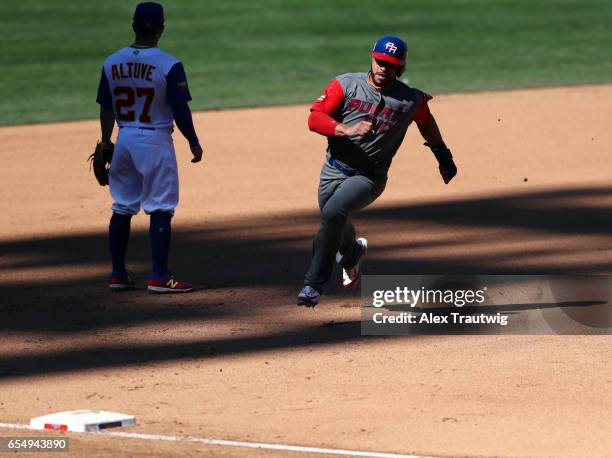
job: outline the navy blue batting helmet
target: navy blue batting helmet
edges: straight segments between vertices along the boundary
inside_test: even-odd
[[[383,60],[401,66],[405,65],[407,54],[407,45],[401,38],[391,35],[387,35],[378,39],[375,43],[372,52],[372,56],[377,59]]]

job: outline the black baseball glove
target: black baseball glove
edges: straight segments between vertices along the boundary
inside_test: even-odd
[[[89,156],[88,160],[93,166],[95,176],[98,182],[101,186],[105,186],[109,184],[109,171],[114,149],[114,143],[110,142],[98,142],[95,149],[94,153]]]

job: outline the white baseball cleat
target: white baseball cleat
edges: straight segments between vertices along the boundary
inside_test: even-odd
[[[316,289],[310,286],[305,286],[298,295],[297,300],[297,305],[303,305],[309,307],[314,307],[319,303],[321,295]]]
[[[344,288],[351,288],[355,286],[359,282],[361,275],[361,263],[364,256],[366,252],[368,247],[368,243],[367,239],[363,238],[359,238],[355,241],[361,248],[361,253],[357,262],[354,266],[348,268],[342,267],[342,278],[341,283]],[[342,255],[339,253],[337,253],[336,258],[337,262],[340,263],[342,259]]]

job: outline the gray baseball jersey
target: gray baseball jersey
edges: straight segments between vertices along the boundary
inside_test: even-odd
[[[419,121],[429,119],[430,113],[427,104],[430,96],[397,80],[388,88],[377,90],[368,82],[368,72],[342,74],[331,81],[324,93],[311,107],[311,111],[320,111],[326,113],[339,122],[351,125],[363,120],[372,122],[374,126],[372,133],[357,137],[342,137],[328,136],[328,153],[337,161],[358,171],[385,170],[389,168],[394,157],[404,138],[410,123],[414,120]]]

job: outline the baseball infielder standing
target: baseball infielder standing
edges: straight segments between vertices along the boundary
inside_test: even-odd
[[[342,267],[342,283],[345,288],[355,287],[361,276],[361,261],[368,247],[366,238],[356,238],[355,229],[349,218],[352,213],[372,203],[384,190],[390,165],[405,136],[408,126],[414,121],[423,137],[438,161],[440,174],[446,184],[458,173],[451,154],[444,143],[436,122],[428,107],[430,96],[397,80],[404,70],[407,54],[406,42],[395,36],[384,36],[376,41],[371,56],[370,72],[342,74],[331,81],[320,98],[312,106],[308,122],[310,130],[328,137],[327,155],[321,173],[318,196],[322,219],[320,228],[314,240],[310,267],[305,277],[304,286],[297,298],[298,305],[315,306],[319,302],[323,287],[330,278],[335,259]]]
[[[164,28],[164,15],[162,5],[146,1],[137,5],[133,18],[134,44],[119,50],[108,57],[104,63],[96,101],[100,104],[100,120],[103,143],[110,143],[115,120],[120,127],[109,172],[109,186],[114,202],[112,206],[113,212],[109,228],[110,249],[113,268],[109,284],[112,290],[133,289],[134,282],[126,270],[125,260],[130,230],[131,217],[139,212],[141,206],[150,217],[150,234],[152,253],[152,272],[148,282],[148,289],[153,292],[187,292],[193,290],[192,285],[176,280],[168,271],[168,258],[171,234],[171,219],[178,203],[179,189],[177,165],[172,139],[173,121],[189,142],[194,162],[200,162],[203,152],[194,128],[188,103],[191,99],[183,66],[179,60],[156,47]]]

